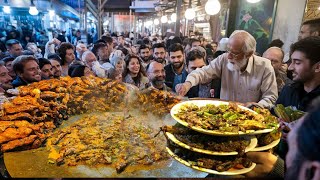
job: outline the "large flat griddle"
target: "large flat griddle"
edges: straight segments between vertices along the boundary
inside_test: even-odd
[[[153,165],[141,167],[141,165],[137,170],[137,166],[130,166],[123,172],[118,175],[115,169],[107,166],[103,166],[93,167],[85,165],[80,165],[73,167],[65,165],[59,166],[55,164],[50,164],[48,161],[48,150],[44,147],[42,147],[37,149],[24,151],[4,153],[4,159],[5,165],[11,177],[16,178],[62,178],[90,177],[88,178],[115,177],[205,177],[209,174],[192,169],[181,164],[172,159],[155,163]],[[71,118],[59,127],[59,129],[69,125],[81,118],[84,115],[79,115],[71,117]],[[176,122],[168,114],[163,120],[162,118],[163,124],[171,125]],[[155,118],[151,117],[150,120]]]

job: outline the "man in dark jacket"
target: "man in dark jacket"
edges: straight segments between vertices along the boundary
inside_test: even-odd
[[[169,53],[169,64],[165,66],[165,71],[166,77],[165,82],[166,80],[166,85],[175,91],[175,85],[176,85],[186,81],[185,80],[188,74],[185,68],[184,61],[184,50],[182,45],[178,43],[175,43],[170,46],[168,51]]]
[[[320,53],[319,55],[320,47],[320,37],[318,36],[316,37],[309,37],[301,40],[295,43],[291,47],[291,56],[292,62],[288,69],[288,70],[293,72],[293,79],[294,83],[286,85],[281,92],[276,104],[282,104],[286,107],[287,106],[295,106],[298,110],[306,111],[311,101],[320,95]]]

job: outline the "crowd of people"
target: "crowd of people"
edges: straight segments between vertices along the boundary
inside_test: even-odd
[[[200,37],[184,38],[171,36],[163,39],[159,37],[145,37],[135,40],[126,35],[105,34],[90,47],[79,40],[72,43],[61,40],[67,37],[62,33],[60,37],[55,37],[46,43],[44,52],[40,52],[35,43],[29,43],[24,47],[18,39],[8,39],[5,44],[7,50],[2,53],[3,57],[0,62],[0,91],[4,92],[10,88],[14,88],[47,79],[65,76],[77,77],[86,76],[94,76],[103,77],[130,84],[137,89],[142,90],[149,88],[153,88],[172,92],[182,96],[220,99],[239,102],[248,107],[261,107],[271,109],[276,104],[282,104],[286,106],[293,106],[302,111],[308,111],[311,107],[312,101],[320,96],[320,19],[303,22],[298,41],[292,44],[289,54],[289,59],[285,60],[286,54],[282,49],[283,44],[280,39],[272,41],[269,47],[261,56],[256,53],[256,40],[248,32],[241,30],[234,31],[229,38],[224,38],[219,42],[209,42]],[[289,146],[295,148],[296,154],[298,150],[309,160],[318,162],[312,165],[312,176],[319,178],[319,172],[320,168],[319,155],[309,155],[307,151],[303,151],[305,143],[309,148],[310,144],[319,142],[318,132],[308,136],[300,133],[309,133],[305,127],[318,127],[319,123],[314,118],[319,117],[319,108],[307,115],[302,122],[295,125],[288,125],[293,129],[289,136]],[[252,171],[250,176],[266,175],[272,171],[276,165],[282,167],[282,173],[284,169],[283,162],[286,152],[280,158],[269,153],[254,153],[250,155],[261,167],[268,166],[261,171]],[[287,158],[287,166],[289,170],[292,166],[293,155],[289,152],[290,159]],[[307,142],[301,142],[303,137],[310,137],[315,138]],[[317,146],[311,152],[320,152]],[[290,141],[298,141],[298,148],[296,143],[291,143]],[[280,172],[279,177],[283,176]]]

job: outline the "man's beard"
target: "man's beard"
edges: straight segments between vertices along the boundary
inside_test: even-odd
[[[171,63],[174,68],[177,69],[181,68],[183,66],[184,62],[178,62],[176,63]]]
[[[236,61],[228,59],[228,61],[227,68],[231,71],[239,71],[247,65],[248,59],[245,58],[240,61]],[[234,63],[231,63],[232,62]]]
[[[151,81],[153,86],[156,87],[162,86],[164,84],[165,80],[163,79],[158,79],[156,78]]]
[[[155,61],[162,64],[166,61],[165,60],[164,58],[155,58]]]
[[[149,61],[149,57],[145,57],[141,58],[144,62],[148,62]]]

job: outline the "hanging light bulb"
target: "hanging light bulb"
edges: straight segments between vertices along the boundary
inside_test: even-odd
[[[49,12],[49,16],[52,17],[55,15],[55,11],[52,9],[50,9]]]
[[[11,13],[11,9],[9,5],[8,0],[4,0],[5,5],[3,7],[3,12],[7,14],[10,14]]]
[[[166,15],[165,15],[161,17],[161,23],[167,23],[168,21],[168,19]]]
[[[29,13],[32,15],[38,15],[39,12],[35,6],[31,6],[29,10]]]
[[[219,1],[220,0],[208,0],[206,4],[205,5],[205,9],[206,13],[210,15],[214,15],[218,13],[219,13],[220,9],[221,9],[221,5]]]
[[[262,0],[247,0],[247,2],[252,3],[256,3]]]
[[[107,20],[103,22],[103,25],[106,26],[109,24],[109,20]]]
[[[192,9],[191,4],[192,4],[191,0],[189,0],[189,4],[188,8],[185,12],[185,17],[187,20],[191,20],[194,19],[194,18],[196,14],[194,9]]]
[[[159,23],[159,19],[154,19],[154,23],[155,25],[159,25],[160,21]]]
[[[177,14],[175,13],[173,13],[170,18],[170,19],[172,22],[176,22],[177,16]]]
[[[7,14],[10,14],[11,13],[11,9],[10,6],[6,5],[4,6],[3,7],[3,12]]]
[[[188,8],[185,12],[185,18],[189,20],[195,19],[194,18],[196,14],[194,9],[190,8]]]
[[[33,0],[31,0],[31,5],[29,11],[30,14],[33,15],[38,15],[39,12],[34,4]]]

